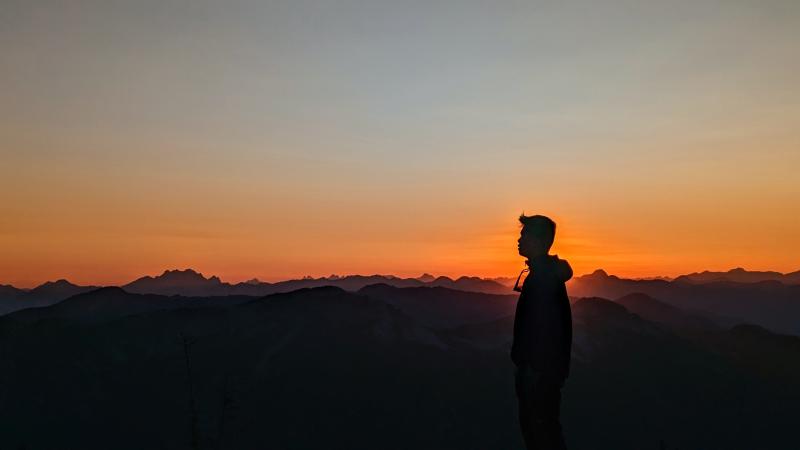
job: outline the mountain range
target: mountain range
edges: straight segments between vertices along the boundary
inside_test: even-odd
[[[775,272],[754,272],[738,268],[725,272],[700,272],[673,278],[627,279],[608,274],[602,270],[574,278],[568,282],[568,292],[573,297],[598,297],[615,299],[636,294],[645,294],[662,304],[658,307],[670,306],[727,326],[739,323],[752,323],[777,332],[800,335],[800,284],[796,283],[800,271],[787,274]],[[305,288],[335,286],[350,292],[356,292],[368,286],[381,284],[401,288],[436,287],[497,295],[514,294],[510,287],[515,280],[510,278],[486,279],[466,276],[455,279],[427,274],[414,278],[403,278],[390,275],[354,275],[313,278],[309,277],[272,283],[264,282],[255,279],[235,284],[224,282],[215,276],[208,277],[191,269],[181,270],[168,270],[157,276],[144,276],[122,286],[125,292],[132,293],[190,297],[262,296]],[[49,282],[30,290],[19,289],[8,285],[0,285],[0,315],[23,309],[52,305],[77,294],[95,290],[98,286],[77,286],[65,280]],[[676,322],[696,319],[675,316]]]
[[[767,281],[777,281],[782,283],[795,285],[800,283],[800,270],[785,274],[773,271],[749,271],[740,267],[724,272],[715,272],[709,271],[697,272],[677,277],[675,281],[681,282],[694,283],[724,282],[753,283]]]
[[[309,277],[272,283],[251,280],[247,282],[234,284],[223,282],[216,276],[208,278],[190,268],[185,270],[168,270],[156,277],[145,276],[120,287],[129,292],[140,293],[153,293],[165,295],[249,295],[260,296],[311,287],[334,286],[350,291],[355,291],[365,286],[378,283],[385,283],[400,287],[414,287],[427,286],[446,287],[454,289],[492,293],[508,293],[508,288],[494,280],[463,276],[455,280],[445,276],[435,277],[426,274],[419,278],[402,278],[391,275],[352,275],[342,276],[332,275],[328,277],[313,278]]]
[[[426,274],[419,278],[402,278],[389,275],[354,275],[313,278],[309,277],[272,283],[260,281],[256,279],[234,284],[221,281],[217,276],[206,277],[202,274],[191,269],[183,270],[167,270],[157,276],[145,276],[121,286],[126,292],[146,294],[170,295],[179,295],[191,297],[240,295],[261,296],[306,288],[326,286],[335,286],[352,292],[370,284],[385,283],[399,287],[421,287],[426,286],[445,287],[453,289],[499,294],[509,293],[509,288],[501,283],[506,278],[490,279],[464,276],[454,279],[443,276],[436,277]],[[0,315],[27,308],[52,305],[78,293],[92,291],[99,286],[79,286],[62,279],[54,282],[47,282],[31,290],[20,289],[9,285],[0,285]]]
[[[756,324],[777,332],[800,335],[800,284],[788,284],[775,280],[764,280],[747,282],[735,281],[686,282],[679,277],[671,281],[661,280],[632,280],[610,275],[600,269],[590,274],[574,278],[567,284],[569,295],[580,297],[595,296],[614,299],[632,294],[643,293],[664,303],[683,310],[714,318],[720,323],[729,324],[745,322]]]
[[[65,299],[77,294],[94,290],[99,286],[80,286],[73,284],[66,280],[61,279],[56,281],[49,281],[32,289],[28,290],[19,289],[9,285],[0,285],[0,315],[6,314],[20,309],[47,306]]]

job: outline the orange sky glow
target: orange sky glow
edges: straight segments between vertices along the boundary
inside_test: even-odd
[[[61,277],[80,284],[120,284],[175,268],[192,268],[231,282],[351,274],[516,276],[524,262],[516,253],[519,213],[547,214],[559,223],[554,252],[570,261],[578,275],[600,269],[626,277],[672,276],[701,270],[800,270],[800,118],[798,1],[614,3],[600,10],[555,2],[462,3],[344,2],[335,9],[322,2],[167,3],[155,8],[133,2],[15,3],[3,9],[0,34],[0,283],[28,287]]]

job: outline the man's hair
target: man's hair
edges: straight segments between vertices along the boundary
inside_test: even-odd
[[[524,213],[520,215],[519,220],[522,225],[524,231],[533,235],[541,239],[549,250],[553,243],[555,234],[556,226],[555,222],[546,216],[540,215],[525,216]]]

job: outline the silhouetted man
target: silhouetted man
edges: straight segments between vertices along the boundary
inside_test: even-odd
[[[515,365],[515,383],[519,409],[519,421],[527,450],[565,449],[560,420],[561,389],[569,372],[572,332],[571,310],[564,282],[571,278],[572,270],[568,262],[548,253],[554,240],[555,224],[551,219],[541,215],[527,216],[522,215],[519,219],[522,224],[521,234],[518,243],[519,254],[527,258],[528,269],[519,274],[529,271],[520,289],[518,279],[514,289],[521,292],[516,307],[511,358]]]

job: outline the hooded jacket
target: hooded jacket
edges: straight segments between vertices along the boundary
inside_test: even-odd
[[[572,335],[571,311],[565,283],[573,273],[568,261],[559,259],[557,255],[543,255],[526,261],[531,271],[524,282],[516,307],[511,358],[516,365],[528,364],[537,371],[563,379],[567,378],[569,372]]]

